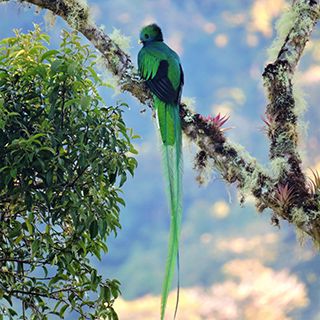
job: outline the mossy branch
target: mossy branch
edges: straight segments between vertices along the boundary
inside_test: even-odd
[[[302,171],[301,164],[301,159],[298,148],[298,110],[296,110],[292,80],[293,76],[306,44],[310,37],[312,31],[319,18],[319,4],[313,0],[302,0],[298,1],[294,1],[292,6],[286,14],[289,18],[286,24],[291,24],[291,28],[284,38],[285,39],[274,62],[267,65],[263,74],[264,83],[269,101],[266,112],[267,119],[271,119],[272,125],[269,125],[268,134],[270,141],[270,159],[288,163],[280,172],[278,176],[276,195],[279,200],[279,192],[283,191],[285,187],[291,191],[290,201],[286,206],[285,210],[280,211],[276,210],[278,214],[287,220],[294,223],[305,231],[319,243],[319,216],[316,214],[319,210],[319,201],[310,192],[305,176]]]
[[[201,116],[190,111],[186,105],[180,104],[180,113],[184,132],[187,137],[199,146],[200,150],[196,159],[196,166],[200,170],[207,165],[207,158],[212,159],[215,169],[219,171],[225,180],[230,183],[236,183],[238,188],[245,194],[251,193],[256,199],[257,210],[261,211],[266,208],[270,208],[274,211],[273,221],[277,222],[279,218],[285,219],[293,223],[312,237],[316,243],[320,243],[320,199],[308,191],[306,180],[301,168],[301,161],[297,146],[298,137],[297,122],[297,116],[292,87],[292,78],[305,46],[315,25],[319,18],[319,3],[314,0],[295,0],[290,10],[292,19],[290,31],[286,34],[276,60],[265,68],[263,76],[269,100],[266,112],[268,120],[273,122],[268,129],[268,135],[270,139],[270,155],[271,163],[279,165],[277,174],[270,173],[266,170],[242,148],[228,140],[219,126],[211,123]],[[153,105],[150,93],[138,76],[137,72],[129,56],[100,28],[93,21],[90,16],[90,12],[85,0],[15,0],[18,2],[29,3],[48,10],[66,20],[69,25],[84,35],[102,55],[106,68],[116,76],[121,90],[128,92],[138,99],[142,104]],[[4,2],[9,0],[0,0]]]

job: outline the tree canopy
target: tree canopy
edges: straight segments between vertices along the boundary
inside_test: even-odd
[[[94,70],[94,55],[87,45],[82,45],[76,33],[63,32],[60,49],[48,49],[49,37],[35,25],[35,30],[27,34],[16,31],[16,37],[4,39],[0,43],[0,253],[0,320],[7,314],[10,319],[19,314],[24,319],[52,319],[52,314],[63,318],[66,311],[79,313],[81,319],[91,319],[103,315],[113,319],[117,317],[112,305],[119,292],[119,281],[103,279],[91,263],[92,257],[100,258],[101,252],[107,252],[106,239],[112,232],[116,234],[120,227],[119,218],[120,207],[125,204],[121,196],[121,189],[129,173],[133,175],[137,162],[131,155],[137,153],[130,141],[135,137],[125,124],[121,114],[127,104],[121,103],[114,106],[107,106],[99,94],[99,87],[103,84]]]

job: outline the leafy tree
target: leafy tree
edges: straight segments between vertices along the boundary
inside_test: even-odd
[[[119,281],[102,279],[90,262],[91,257],[100,258],[101,252],[108,251],[105,241],[112,231],[115,235],[120,227],[119,219],[120,205],[125,205],[121,195],[121,189],[129,172],[132,176],[137,162],[130,154],[136,152],[130,141],[135,138],[122,119],[123,103],[106,107],[97,89],[103,85],[94,70],[93,54],[87,46],[81,44],[76,33],[63,32],[60,50],[49,50],[46,45],[50,39],[35,25],[35,31],[25,34],[16,31],[16,36],[0,41],[0,263],[0,319],[44,319],[63,318],[66,312],[77,313],[81,319],[93,319],[98,316],[106,316],[110,319],[118,319],[112,305],[119,292]]]

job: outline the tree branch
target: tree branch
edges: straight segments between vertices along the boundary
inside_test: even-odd
[[[298,113],[296,109],[294,97],[292,80],[295,70],[300,59],[306,44],[310,37],[312,31],[319,18],[319,4],[313,0],[302,0],[293,2],[292,11],[292,27],[287,35],[275,61],[267,65],[263,73],[264,85],[267,91],[269,102],[266,112],[267,119],[269,119],[268,135],[271,141],[270,148],[270,159],[280,161],[287,164],[280,173],[277,182],[277,186],[286,186],[292,190],[292,198],[290,202],[290,207],[282,211],[281,215],[290,222],[295,222],[296,225],[301,228],[319,242],[319,218],[316,213],[319,211],[319,202],[317,198],[307,187],[306,179],[301,167],[301,159],[298,149]]]
[[[270,159],[282,166],[278,175],[274,176],[265,169],[241,147],[236,145],[227,139],[220,127],[198,114],[193,113],[184,105],[180,104],[180,112],[183,130],[186,136],[194,142],[200,149],[196,161],[196,167],[201,170],[208,165],[207,159],[211,159],[215,167],[227,182],[236,184],[243,194],[251,193],[255,197],[257,209],[261,211],[267,208],[272,208],[277,222],[278,217],[293,223],[311,236],[315,242],[320,242],[320,229],[319,200],[317,195],[310,192],[306,185],[306,179],[301,168],[301,161],[297,146],[298,137],[297,124],[297,117],[292,87],[292,77],[311,33],[319,17],[319,3],[314,0],[295,0],[292,5],[295,19],[276,60],[265,68],[263,75],[265,85],[270,102],[267,107],[266,116],[267,131],[271,142],[270,147]],[[95,47],[102,55],[107,69],[117,77],[120,88],[138,99],[143,104],[152,105],[152,98],[149,91],[139,77],[131,61],[130,57],[113,42],[108,35],[91,20],[89,8],[77,0],[15,0],[39,6],[47,9],[66,20],[69,25],[83,34]]]

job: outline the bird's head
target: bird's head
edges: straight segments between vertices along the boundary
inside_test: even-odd
[[[144,44],[156,41],[163,41],[163,37],[162,32],[159,26],[155,24],[151,24],[142,28],[140,34],[140,42]]]

